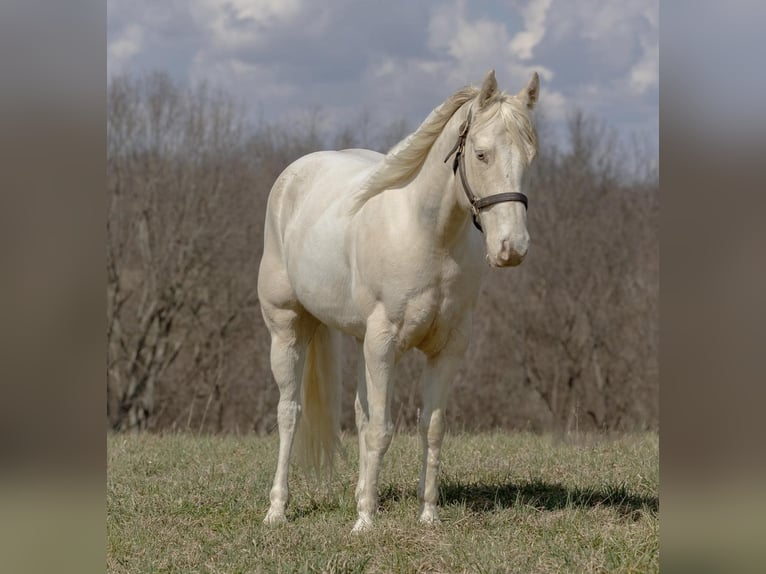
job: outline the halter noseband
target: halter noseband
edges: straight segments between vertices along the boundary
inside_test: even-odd
[[[453,163],[453,174],[459,171],[460,177],[464,191],[471,207],[474,225],[479,231],[483,232],[479,218],[480,210],[498,203],[515,201],[523,203],[526,209],[528,209],[528,199],[525,194],[517,192],[506,192],[479,198],[473,193],[467,180],[465,172],[464,151],[465,144],[472,119],[472,114],[470,110],[467,117],[461,126],[457,141],[443,162],[446,163],[454,152],[455,156]]]

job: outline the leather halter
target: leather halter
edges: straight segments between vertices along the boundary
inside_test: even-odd
[[[483,233],[479,218],[480,210],[498,203],[515,201],[523,203],[526,209],[528,209],[528,199],[525,194],[517,192],[508,192],[500,193],[480,198],[474,194],[467,180],[465,172],[464,151],[465,144],[472,119],[472,112],[469,111],[467,118],[460,127],[459,133],[457,141],[443,162],[446,163],[454,152],[455,156],[453,163],[453,174],[459,171],[460,177],[464,191],[469,202],[471,208],[474,224],[479,231]]]

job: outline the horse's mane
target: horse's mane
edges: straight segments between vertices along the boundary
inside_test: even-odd
[[[476,97],[480,90],[476,87],[466,86],[457,91],[431,112],[415,131],[393,147],[364,181],[354,195],[351,209],[352,213],[358,211],[364,203],[385,190],[405,186],[417,174],[425,161],[432,146],[450,119],[461,106]],[[526,160],[530,161],[538,146],[537,135],[532,122],[525,108],[518,99],[503,92],[498,91],[488,104],[495,109],[490,113],[482,114],[485,121],[489,121],[496,113],[500,113],[516,144],[531,151]],[[482,121],[477,117],[477,126]]]
[[[393,147],[355,193],[352,212],[357,211],[369,199],[385,190],[402,186],[409,182],[419,170],[424,162],[432,146],[449,120],[460,107],[479,93],[479,88],[467,86],[457,91],[431,112],[415,131]]]

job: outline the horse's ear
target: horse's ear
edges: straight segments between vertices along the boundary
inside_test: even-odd
[[[498,88],[494,69],[491,69],[484,78],[478,98],[479,109],[485,106],[496,92]]]
[[[534,72],[527,86],[518,93],[516,97],[521,100],[526,107],[530,110],[534,108],[537,102],[539,94],[539,77],[536,71]]]

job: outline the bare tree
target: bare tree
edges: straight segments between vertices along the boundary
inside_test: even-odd
[[[109,138],[107,243],[108,387],[110,424],[117,430],[146,428],[156,407],[157,385],[175,364],[180,354],[188,345],[195,371],[219,373],[211,383],[221,395],[225,354],[209,350],[220,343],[220,339],[241,317],[243,309],[254,301],[254,290],[233,293],[229,285],[234,278],[226,275],[243,262],[235,256],[243,255],[240,236],[246,233],[246,221],[238,229],[231,217],[241,209],[242,196],[231,192],[248,184],[241,168],[241,115],[228,99],[201,86],[194,92],[183,92],[166,75],[156,74],[141,80],[115,79],[110,83],[108,125]]]
[[[595,124],[576,113],[570,123],[570,152],[563,154],[550,152],[542,158],[535,173],[539,199],[532,220],[534,245],[528,261],[513,280],[515,296],[508,317],[516,333],[518,363],[522,367],[524,383],[536,392],[550,414],[549,425],[566,431],[576,426],[606,428],[640,425],[651,414],[634,410],[651,397],[639,396],[642,388],[656,389],[656,351],[657,327],[656,306],[657,290],[656,257],[656,190],[630,189],[620,183],[621,160],[614,152],[614,141]]]

